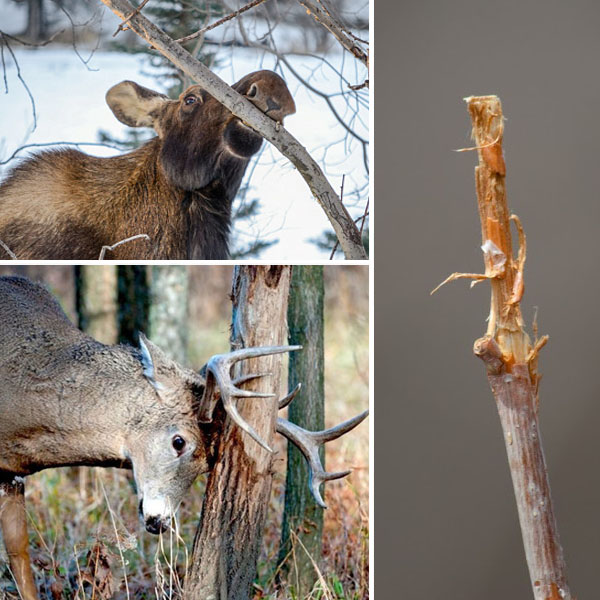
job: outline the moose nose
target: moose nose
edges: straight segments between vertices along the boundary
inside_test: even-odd
[[[281,106],[272,99],[271,98],[267,98],[267,106],[268,110],[266,111],[267,113],[271,111],[272,110],[277,110],[281,109]]]
[[[145,527],[148,532],[156,535],[167,530],[167,524],[159,517],[153,516],[147,518],[145,522]]]

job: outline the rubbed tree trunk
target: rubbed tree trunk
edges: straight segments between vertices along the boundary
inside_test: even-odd
[[[149,297],[146,266],[117,266],[118,282],[118,312],[119,342],[138,346],[139,342],[139,332],[148,332]]]
[[[291,353],[289,361],[289,389],[293,389],[297,383],[302,383],[301,391],[290,405],[288,419],[305,429],[319,431],[324,429],[324,374],[323,317],[324,287],[322,266],[294,266],[292,275],[288,311],[289,345],[302,345],[304,351]],[[279,560],[281,578],[286,579],[295,590],[297,598],[305,598],[311,591],[318,577],[312,561],[319,562],[322,550],[323,509],[317,505],[310,491],[308,467],[305,459],[295,445],[288,443],[288,452],[285,502]],[[324,447],[320,447],[321,460],[324,467]]]
[[[75,266],[76,300],[76,307],[78,318],[78,325],[80,329],[99,341],[106,344],[115,344],[117,340],[117,273],[115,267],[93,266]]]
[[[195,537],[192,559],[185,587],[185,598],[189,600],[247,600],[252,597],[252,584],[257,572],[257,563],[271,490],[273,456],[227,419],[220,439],[216,463],[207,484],[200,524]],[[234,272],[232,293],[233,309],[231,343],[232,349],[251,346],[284,345],[286,340],[286,316],[291,266],[237,266]],[[266,443],[272,445],[278,409],[278,397],[270,398],[252,398],[238,401],[238,408],[243,417]],[[272,377],[265,377],[249,382],[246,386],[256,391],[280,393],[281,355],[272,355],[242,362],[236,376],[245,373],[272,373]]]
[[[154,343],[163,349],[172,359],[181,364],[186,364],[187,354],[188,328],[188,292],[189,274],[186,266],[154,266],[151,273],[149,319],[149,335]]]

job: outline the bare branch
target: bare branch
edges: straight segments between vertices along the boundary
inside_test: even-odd
[[[214,23],[203,28],[194,33],[179,39],[175,40],[178,43],[182,44],[202,36],[207,32],[217,27],[251,9],[265,2],[267,0],[253,0],[253,1],[224,17]]]
[[[37,124],[37,116],[35,102],[32,94],[30,90],[22,76],[18,62],[14,53],[8,42],[9,37],[0,30],[0,43],[5,46],[13,59],[16,69],[18,78],[21,82],[28,95],[31,102],[32,107],[34,124],[33,125],[32,131],[36,130]],[[4,57],[2,57],[3,67],[4,65]],[[5,86],[6,84],[6,78],[5,80]]]
[[[104,260],[105,255],[106,251],[113,251],[119,246],[126,243],[139,239],[144,239],[150,242],[150,237],[146,234],[138,234],[119,241],[111,246],[103,246],[100,253],[98,260]]]
[[[10,258],[14,260],[17,260],[17,257],[7,245],[1,240],[0,241],[0,246],[5,250],[8,255],[9,253]]]
[[[357,44],[358,38],[352,36],[354,40],[350,38],[344,28],[326,12],[325,8],[320,8],[308,0],[298,0],[299,3],[306,8],[308,13],[312,15],[315,19],[318,22],[333,34],[343,47],[352,54],[367,67],[369,63],[369,57],[367,52]]]
[[[37,147],[45,147],[61,145],[71,145],[76,147],[85,146],[99,146],[122,151],[122,147],[100,142],[77,142],[57,141],[59,142],[37,143],[31,143],[23,145],[16,149],[10,157],[4,161],[0,161],[0,166],[7,164],[16,157],[18,153],[28,148]]]
[[[368,257],[361,241],[359,231],[347,210],[340,201],[318,165],[301,144],[282,127],[278,127],[276,123],[225,83],[141,14],[130,17],[130,28],[157,49],[175,65],[191,77],[234,114],[270,142],[296,166],[329,219],[339,240],[346,258],[364,260]],[[135,10],[127,0],[102,0],[104,4],[124,20]]]

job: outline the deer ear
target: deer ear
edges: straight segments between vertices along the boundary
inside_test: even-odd
[[[143,373],[146,378],[158,392],[159,391],[165,388],[160,382],[156,380],[156,373],[154,363],[150,349],[151,347],[153,352],[157,350],[157,349],[146,337],[143,333],[139,332],[139,340],[141,356],[141,360],[143,368]]]
[[[155,123],[169,100],[166,96],[139,85],[132,81],[123,81],[109,89],[106,95],[106,101],[116,118],[123,123],[132,127],[155,127]]]

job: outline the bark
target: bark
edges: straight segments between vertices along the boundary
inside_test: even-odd
[[[115,267],[85,266],[75,266],[76,294],[76,306],[78,318],[78,325],[80,329],[104,344],[115,344],[117,340],[117,272]]]
[[[121,265],[117,267],[118,281],[118,312],[119,342],[139,345],[139,333],[148,331],[149,298],[146,266],[131,266]]]
[[[496,96],[467,98],[479,160],[475,173],[486,274],[454,274],[449,279],[467,278],[490,281],[492,290],[491,307],[486,335],[475,342],[474,353],[484,362],[502,426],[534,598],[538,600],[573,599],[567,582],[565,561],[559,539],[538,420],[538,387],[540,376],[537,370],[538,351],[547,341],[547,335],[532,343],[526,332],[520,308],[524,287],[523,271],[526,253],[525,236],[518,217],[509,214],[504,183],[506,171],[502,149],[503,119],[501,104]],[[517,258],[513,256],[510,220],[515,221],[519,236],[519,252]]]
[[[288,389],[293,389],[297,383],[302,383],[302,389],[289,407],[288,420],[311,432],[325,430],[324,415],[324,364],[323,315],[324,287],[322,266],[295,266],[293,269],[288,309],[289,345],[302,345],[302,352],[289,354]],[[308,466],[305,459],[295,445],[288,443],[287,469],[285,499],[281,541],[278,562],[282,579],[287,579],[295,589],[297,597],[304,598],[310,593],[318,577],[312,561],[319,562],[322,551],[323,509],[317,505],[310,491]],[[323,467],[325,453],[323,445],[319,451]],[[294,543],[290,531],[294,532],[302,545]]]
[[[247,600],[252,597],[252,583],[256,575],[257,562],[271,489],[273,455],[264,449],[227,419],[219,443],[216,464],[208,479],[200,522],[195,538],[191,564],[185,583],[185,597],[190,600]],[[286,337],[286,312],[291,268],[284,266],[237,266],[234,272],[232,294],[233,308],[231,342],[232,349],[250,346],[284,345]],[[263,440],[270,445],[274,436],[278,407],[278,397],[271,398],[239,400],[238,406],[243,418],[254,427]],[[255,391],[279,393],[280,389],[281,355],[272,355],[242,362],[236,376],[246,373],[272,373],[272,377],[264,377],[247,384]]]
[[[367,260],[367,256],[361,240],[360,233],[349,213],[329,183],[318,165],[299,142],[282,127],[278,125],[214,74],[176,42],[142,15],[136,12],[133,6],[126,0],[102,0],[104,4],[123,20],[127,20],[127,24],[134,32],[147,41],[180,69],[205,89],[234,114],[259,133],[272,144],[295,165],[326,214],[332,225],[347,259]]]
[[[151,340],[160,347],[174,360],[180,364],[187,364],[187,349],[189,322],[188,315],[188,298],[189,276],[187,266],[168,266],[152,266],[152,274],[150,286],[149,333]]]

